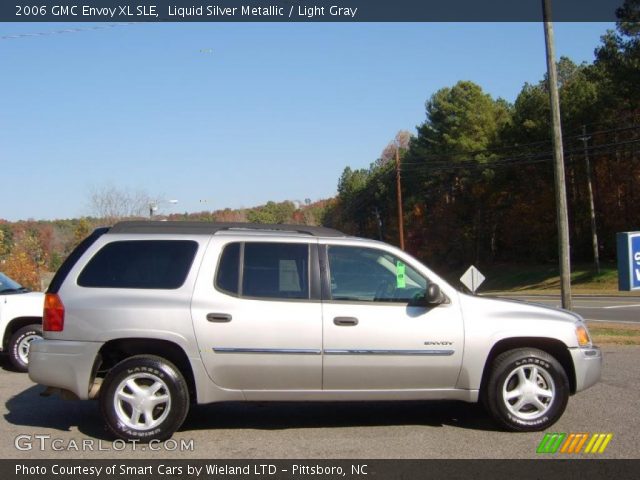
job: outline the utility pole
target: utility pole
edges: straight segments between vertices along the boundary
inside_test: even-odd
[[[558,236],[559,263],[562,307],[566,309],[572,309],[570,271],[570,253],[568,219],[562,136],[559,99],[554,44],[553,26],[551,20],[550,0],[542,0],[544,29],[545,35],[547,68],[548,72],[548,83],[552,117],[554,156],[555,169],[554,170]]]
[[[400,166],[400,146],[396,145],[395,151],[396,161],[396,174],[397,194],[398,216],[399,242],[400,247],[403,251],[405,247],[404,242],[403,210],[402,205],[401,177]]]
[[[582,135],[579,139],[583,142],[587,181],[587,187],[589,200],[592,241],[594,264],[597,275],[600,273],[599,251],[598,246],[597,230],[595,212],[591,170],[588,147],[588,141],[591,137],[587,136],[586,125],[582,125]]]

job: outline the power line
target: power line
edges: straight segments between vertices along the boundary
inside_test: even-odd
[[[41,32],[6,35],[0,36],[0,40],[10,40],[24,38],[49,36],[72,33],[77,33],[107,29],[124,26],[128,26],[137,24],[137,22],[131,22],[127,23],[123,23],[100,25],[89,27],[80,27],[49,31]]]
[[[640,119],[640,115],[636,113],[629,113],[620,117],[616,117],[615,121],[607,120],[604,121],[585,124],[584,125],[588,127],[591,127],[603,125],[612,125],[612,123],[618,124],[627,121],[631,120],[635,123]],[[577,133],[580,130],[576,130]]]
[[[552,152],[548,151],[534,154],[503,158],[485,162],[481,162],[474,160],[469,160],[454,162],[448,161],[415,163],[417,162],[401,162],[401,172],[414,175],[418,173],[430,174],[437,173],[448,173],[463,170],[474,172],[505,167],[520,167],[547,163],[553,160]],[[396,175],[395,169],[388,169],[384,171],[380,171],[371,174],[365,187],[353,195],[350,202],[343,207],[353,212],[370,206],[374,207],[378,203],[375,198],[377,183],[381,183],[385,185],[391,185]],[[587,152],[597,152],[601,154],[611,152],[619,151],[620,147],[640,144],[640,139],[618,142],[601,145],[594,145],[587,148]],[[585,148],[565,149],[568,158],[564,162],[569,165],[577,164],[582,156]]]
[[[461,170],[473,172],[509,167],[522,167],[552,162],[553,158],[552,152],[547,150],[538,152],[494,159],[482,162],[472,158],[465,160],[457,161],[443,160],[435,161],[412,162],[402,161],[400,166],[401,172],[409,175],[425,175],[441,173],[450,173]],[[388,165],[369,171],[369,175],[364,188],[352,195],[348,203],[343,203],[343,208],[348,212],[354,213],[363,210],[374,209],[380,206],[380,202],[376,198],[378,184],[382,184],[390,188],[396,176],[396,171]],[[640,143],[640,138],[635,139],[588,146],[585,150],[584,145],[580,148],[565,149],[566,158],[564,162],[568,165],[578,164],[585,153],[602,155],[611,152],[618,152],[624,147],[634,146]],[[609,133],[640,128],[640,124],[635,126],[605,130],[600,133]],[[536,142],[542,144],[547,142]],[[593,131],[593,135],[598,133]]]
[[[546,146],[551,144],[551,139],[527,143],[502,146],[473,151],[462,151],[462,150],[439,153],[426,154],[423,158],[440,157],[471,156],[483,154],[489,154],[502,152],[521,149],[529,147],[540,146]],[[634,124],[635,125],[591,132],[590,135],[597,135],[620,132],[631,130],[640,129],[640,125]],[[577,134],[575,135],[567,135],[563,136],[563,141],[576,140],[580,140],[581,134]]]
[[[595,131],[590,133],[591,136],[596,135],[598,135],[606,133],[613,133],[630,130],[639,129],[640,129],[640,125],[636,124],[633,125],[625,127],[621,127],[612,129]],[[582,136],[582,134],[577,134],[577,135],[569,137],[567,138],[576,138],[574,139],[580,140]],[[586,123],[584,127],[588,126]]]
[[[543,152],[526,154],[512,157],[506,157],[484,161],[480,161],[473,159],[454,161],[445,161],[431,162],[427,161],[421,162],[402,162],[402,166],[420,166],[425,167],[430,170],[434,170],[440,168],[489,168],[492,166],[498,166],[502,164],[522,164],[541,158],[550,158],[552,152],[544,151]],[[607,144],[593,145],[586,149],[582,148],[564,149],[565,154],[581,154],[586,151],[590,153],[596,153],[616,147],[630,145],[634,145],[640,143],[640,139],[633,139],[624,141],[612,142]]]

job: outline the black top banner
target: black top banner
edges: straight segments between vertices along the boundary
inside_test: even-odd
[[[182,1],[140,0],[136,1],[112,0],[3,0],[0,5],[0,21],[5,22],[238,22],[537,22],[542,21],[542,0],[321,0],[202,0]],[[616,10],[622,6],[625,0],[550,0],[553,22],[608,22],[616,20]]]

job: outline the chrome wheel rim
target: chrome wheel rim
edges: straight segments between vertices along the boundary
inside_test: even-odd
[[[530,364],[517,367],[508,374],[502,388],[503,401],[508,411],[517,418],[524,420],[534,420],[543,416],[547,413],[553,403],[556,391],[553,379],[549,372],[540,366]]]
[[[30,345],[36,339],[40,338],[40,336],[35,334],[31,334],[26,336],[18,343],[17,348],[17,353],[18,357],[23,364],[28,364]]]
[[[171,397],[167,384],[157,376],[149,373],[137,373],[126,377],[116,388],[114,398],[114,408],[119,421],[129,428],[136,430],[150,430],[161,424],[167,417],[170,411],[171,403]]]

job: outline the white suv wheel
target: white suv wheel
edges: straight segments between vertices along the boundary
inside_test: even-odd
[[[17,352],[20,360],[26,364],[28,364],[29,348],[32,341],[36,339],[41,338],[38,334],[32,334],[27,336],[26,336],[18,343],[18,347]]]
[[[11,362],[16,370],[23,372],[28,371],[29,353],[31,344],[34,340],[42,338],[42,329],[41,325],[33,324],[21,328],[14,333],[10,340],[8,349]]]

